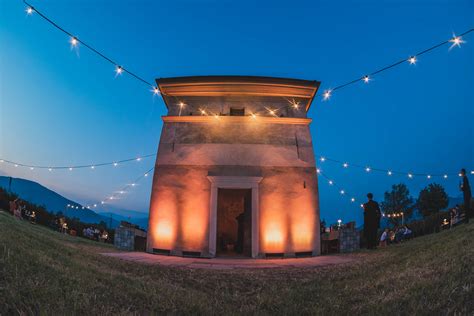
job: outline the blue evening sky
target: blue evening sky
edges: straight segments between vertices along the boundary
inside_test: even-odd
[[[253,75],[322,80],[321,91],[362,75],[464,31],[474,27],[474,2],[469,0],[417,1],[221,1],[153,1],[31,0],[33,5],[68,30],[126,67],[150,81],[160,77],[199,75]],[[160,117],[166,113],[162,99],[152,96],[146,86],[125,74],[115,79],[114,67],[83,47],[71,51],[68,38],[36,15],[26,16],[23,1],[0,1],[0,158],[33,164],[66,165],[117,160],[156,152],[162,125]],[[313,120],[311,127],[316,154],[354,163],[398,170],[435,173],[456,172],[462,167],[474,169],[474,49],[474,33],[470,33],[462,47],[448,51],[449,45],[422,56],[416,66],[405,64],[378,76],[368,85],[360,83],[339,91],[327,103],[316,98],[309,113]],[[35,180],[83,204],[99,201],[153,166],[154,158],[119,166],[92,170],[54,171],[36,170],[0,165],[0,173]],[[426,179],[370,173],[327,162],[318,166],[337,183],[361,201],[369,190],[373,192],[377,201],[395,183],[407,183],[413,195],[430,182]],[[352,204],[320,178],[321,217],[329,221],[362,219],[359,203]],[[147,213],[151,185],[151,176],[113,205]],[[460,196],[457,176],[437,181],[444,185],[450,196]]]

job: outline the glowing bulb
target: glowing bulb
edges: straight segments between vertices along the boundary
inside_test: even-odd
[[[30,170],[34,170],[34,168],[32,167],[30,167]]]
[[[15,164],[14,167],[18,167],[18,164]]]
[[[206,115],[206,111],[205,110],[201,110],[201,114],[204,115]]]
[[[78,205],[77,207],[76,205],[76,209],[79,209]]]
[[[275,111],[273,110],[269,110],[269,112],[271,115],[275,115]]]
[[[343,163],[343,167],[346,168],[348,168],[348,163]]]
[[[366,167],[365,170],[366,172],[370,172],[371,170],[371,168],[370,167]]]
[[[116,162],[114,162],[113,165],[115,167],[119,164]]]
[[[132,183],[131,186],[133,187],[137,184],[134,183]]]
[[[103,201],[101,201],[101,204],[105,204],[105,202]]]
[[[185,106],[186,105],[182,102],[180,102],[179,105],[181,108]]]
[[[141,161],[141,159],[139,156],[137,159],[136,157],[136,161],[139,161],[137,162]]]
[[[150,91],[152,91],[154,95],[156,95],[160,94],[160,92],[158,88],[159,87],[152,87],[152,90]]]
[[[369,76],[367,75],[363,77],[364,84],[365,83],[369,83],[370,79],[371,80]]]
[[[112,196],[108,198],[111,200],[113,200],[115,198]]]
[[[448,177],[448,175],[446,174],[442,177],[445,179],[449,178]]]
[[[254,120],[256,117],[257,116],[253,113],[252,112],[251,116]]]
[[[325,162],[326,158],[325,157],[321,157],[320,160],[321,162]]]
[[[344,190],[340,190],[340,194],[343,195],[345,194],[345,191]]]
[[[115,73],[116,71],[116,75],[121,75],[123,72],[123,67],[121,66],[116,66]]]
[[[364,205],[362,204],[359,205],[361,206],[359,207],[364,208]]]
[[[33,7],[29,6],[28,6],[25,11],[27,11],[25,12],[29,15],[31,15],[35,12],[34,11]]]
[[[85,209],[84,205],[83,207],[82,205],[82,209]]]
[[[95,169],[95,166],[92,166],[89,168],[94,169]]]
[[[460,36],[456,36],[453,34],[454,35],[452,39],[450,40],[449,41],[449,42],[453,43],[450,47],[449,49],[450,51],[453,47],[458,46],[456,47],[461,47],[461,44],[466,42],[465,41],[461,39],[463,38]]]
[[[410,56],[408,60],[409,64],[414,65],[417,63],[417,59],[416,56]]]
[[[351,202],[355,202],[355,198],[351,198]]]
[[[148,173],[145,173],[144,176],[147,177],[148,177]]]
[[[70,207],[70,204],[67,204],[67,207]]]
[[[392,175],[392,171],[389,170],[387,173],[388,176],[391,176]]]
[[[427,175],[427,178],[430,179],[431,179],[431,175]]]
[[[72,171],[74,169],[71,167],[69,167],[69,171]]]
[[[220,117],[217,115],[217,114],[213,116],[217,119]]]
[[[123,194],[124,194],[124,191],[121,191],[118,193]]]
[[[1,158],[0,163],[3,163],[5,161],[2,159]]]
[[[332,91],[333,90],[326,90],[325,92],[324,90],[323,96],[323,100],[325,100],[325,101],[329,99],[330,99]]]
[[[333,185],[333,181],[331,180],[328,181],[329,185]]]
[[[321,169],[317,168],[317,172],[318,174],[321,173]]]
[[[71,47],[75,47],[77,46],[79,42],[77,38],[75,37],[71,37],[70,41]]]
[[[93,206],[94,208],[97,207],[97,204],[94,204]]]
[[[48,172],[49,170],[51,173],[52,169],[53,168],[48,168]]]
[[[409,173],[408,176],[409,178],[413,178],[413,174]]]

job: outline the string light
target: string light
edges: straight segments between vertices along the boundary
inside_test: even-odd
[[[351,198],[351,202],[355,202],[355,198]]]
[[[70,38],[70,43],[72,48],[77,47],[78,43],[79,43],[77,38],[73,36],[73,37]]]
[[[345,194],[345,191],[344,190],[340,190],[340,194],[343,195]]]
[[[156,87],[153,87],[151,91],[152,91],[154,95],[159,95],[160,93],[160,92],[158,88],[159,87],[154,86]]]
[[[449,50],[450,50],[456,46],[459,47],[461,47],[461,43],[462,44],[466,42],[462,39],[462,36],[455,36],[453,33],[453,38],[448,42],[454,43],[450,46]]]
[[[123,72],[123,67],[121,66],[116,66],[115,70],[116,74],[116,76],[121,75]]]
[[[451,39],[441,42],[419,52],[413,55],[407,59],[405,58],[381,68],[374,71],[362,77],[358,77],[357,79],[351,80],[341,84],[329,90],[325,90],[322,96],[323,100],[325,101],[329,99],[334,91],[341,89],[358,82],[362,79],[366,83],[368,83],[374,75],[377,75],[392,68],[399,66],[403,64],[407,61],[412,65],[416,64],[417,61],[417,57],[439,48],[449,43],[453,43],[450,48],[451,49],[456,46],[459,47],[465,42],[462,38],[462,36],[474,31],[474,27],[462,33],[459,37],[454,35]]]
[[[120,163],[124,163],[132,161],[141,161],[142,159],[156,156],[156,154],[148,154],[143,156],[124,159],[122,160],[109,162],[78,165],[61,166],[43,165],[34,165],[24,164],[4,159],[3,158],[3,162],[7,164],[13,165],[16,167],[33,167],[37,169],[46,169],[49,171],[60,169],[67,169],[71,171],[74,169],[82,169],[87,168],[94,169],[98,167],[111,166],[117,167]]]
[[[378,168],[374,168],[366,166],[360,164],[350,163],[343,161],[322,156],[318,159],[325,162],[326,161],[339,164],[344,168],[348,168],[351,167],[364,169],[366,172],[370,172],[374,171],[386,173],[387,176],[391,176],[395,174],[404,175],[410,178],[414,178],[416,176],[421,176],[430,179],[434,177],[442,177],[447,178],[448,174],[432,173],[418,173],[402,171],[393,171],[392,169]],[[453,175],[458,173],[452,173]]]
[[[327,182],[331,185],[333,185],[335,183],[331,180],[330,180]]]
[[[332,92],[332,90],[325,90],[323,94],[323,100],[325,100],[325,101],[330,99]]]
[[[34,12],[34,8],[30,6],[27,6],[26,10],[25,10],[27,14],[28,15],[32,15]]]

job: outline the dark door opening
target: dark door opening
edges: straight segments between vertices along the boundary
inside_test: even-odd
[[[216,250],[218,256],[251,256],[251,246],[252,242],[251,229],[251,189],[218,189],[217,218],[217,244]]]

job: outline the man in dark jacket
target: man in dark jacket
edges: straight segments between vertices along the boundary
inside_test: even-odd
[[[471,194],[471,190],[468,178],[466,174],[466,171],[463,167],[460,172],[461,177],[463,178],[460,187],[461,191],[463,192],[464,202],[465,220],[467,224],[469,222],[469,218],[472,216],[470,208],[470,204],[472,196]]]
[[[367,241],[367,249],[375,249],[377,244],[377,232],[380,225],[380,221],[381,213],[379,205],[377,202],[373,201],[373,196],[372,192],[367,194],[368,199],[367,203],[363,204],[364,212],[364,235]]]

